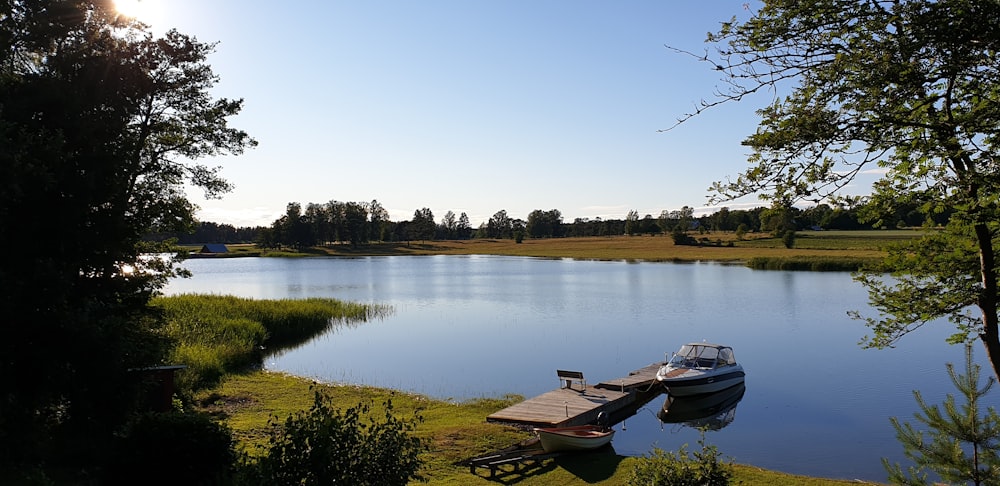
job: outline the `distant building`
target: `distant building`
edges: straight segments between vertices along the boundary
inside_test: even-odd
[[[228,253],[228,248],[223,244],[206,244],[201,248],[200,253]]]

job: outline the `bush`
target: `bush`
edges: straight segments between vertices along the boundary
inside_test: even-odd
[[[391,400],[384,403],[384,418],[380,422],[369,416],[371,405],[361,404],[343,411],[332,409],[328,397],[316,390],[313,406],[306,412],[300,412],[289,417],[282,423],[275,417],[270,421],[271,431],[265,456],[245,465],[240,484],[274,485],[279,484],[312,485],[349,484],[361,486],[374,485],[405,485],[412,479],[418,479],[417,472],[423,462],[418,456],[425,449],[424,442],[410,435],[419,419],[401,420],[393,416]]]
[[[785,231],[782,235],[782,241],[785,247],[789,249],[793,248],[795,243],[796,234],[795,230],[790,229]]]
[[[731,464],[719,462],[719,453],[716,447],[706,445],[703,432],[699,443],[702,451],[693,453],[693,458],[689,455],[686,444],[676,453],[664,451],[658,448],[654,448],[652,455],[639,458],[629,475],[628,483],[655,486],[727,486],[734,472]]]
[[[696,245],[699,243],[695,239],[682,230],[677,226],[671,231],[671,236],[675,245]]]
[[[147,485],[205,485],[228,484],[237,455],[233,447],[232,436],[229,429],[198,413],[147,413],[136,419],[117,442],[106,476],[107,484],[122,485],[142,484]]]

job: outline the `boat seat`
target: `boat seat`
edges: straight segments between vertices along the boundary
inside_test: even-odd
[[[583,372],[577,371],[561,370],[557,370],[557,375],[561,384],[560,388],[566,388],[573,389],[571,385],[575,382],[579,383],[585,392],[587,385],[584,377]]]

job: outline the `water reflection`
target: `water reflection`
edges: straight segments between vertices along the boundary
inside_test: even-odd
[[[729,388],[713,393],[693,396],[676,397],[667,395],[663,405],[657,414],[657,418],[663,423],[678,424],[698,429],[719,430],[729,425],[735,418],[735,410],[745,393],[745,383],[741,383]]]

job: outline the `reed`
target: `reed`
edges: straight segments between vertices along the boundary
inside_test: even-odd
[[[855,258],[843,257],[839,258],[825,257],[762,257],[750,258],[745,264],[750,268],[760,270],[811,271],[856,271],[862,268],[871,268],[878,265],[879,259],[875,258]]]
[[[186,369],[178,375],[178,386],[183,391],[192,391],[214,385],[224,376],[259,364],[265,355],[302,343],[336,325],[354,325],[386,314],[392,310],[386,306],[351,303],[325,298],[261,300],[219,295],[182,294],[176,296],[158,297],[151,303],[164,311],[167,322],[165,333],[176,342],[171,358],[172,362],[187,365]]]

